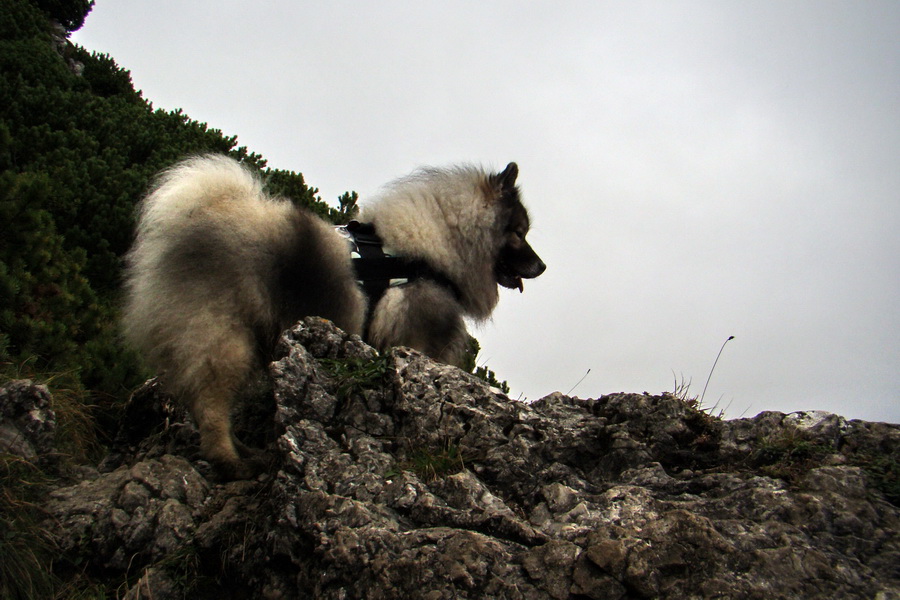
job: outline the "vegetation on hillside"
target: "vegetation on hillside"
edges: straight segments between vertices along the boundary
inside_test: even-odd
[[[345,212],[326,206],[299,173],[267,169],[264,158],[237,145],[237,139],[191,119],[181,111],[156,110],[134,87],[129,73],[107,55],[89,52],[68,42],[65,35],[81,26],[94,2],[86,0],[5,0],[0,8],[0,216],[4,231],[0,251],[0,360],[7,375],[64,373],[67,384],[90,392],[91,399],[102,404],[105,398],[120,397],[142,380],[135,358],[120,346],[115,330],[122,257],[130,244],[135,206],[154,174],[186,155],[210,152],[227,153],[262,173],[271,191],[306,206],[326,218],[341,220]],[[341,199],[344,211],[355,202],[355,194]]]

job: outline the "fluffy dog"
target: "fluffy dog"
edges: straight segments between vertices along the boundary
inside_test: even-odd
[[[410,346],[444,362],[459,365],[468,339],[463,318],[487,319],[498,300],[498,285],[522,290],[522,279],[539,276],[546,267],[525,239],[530,223],[515,183],[519,169],[512,162],[499,174],[468,166],[446,169],[426,169],[392,183],[362,211],[360,220],[376,233],[387,253],[417,267],[407,283],[386,288],[369,300],[364,292],[347,242],[333,226],[286,200],[268,196],[255,176],[231,158],[213,155],[191,158],[162,173],[141,204],[134,245],[127,256],[123,327],[126,338],[157,371],[167,389],[186,403],[201,433],[201,453],[227,478],[250,478],[259,468],[253,453],[232,434],[230,415],[234,398],[272,349],[281,331],[307,315],[327,318],[349,333],[359,334],[381,351],[396,345]]]

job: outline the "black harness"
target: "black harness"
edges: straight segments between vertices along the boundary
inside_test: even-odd
[[[369,300],[369,312],[366,319],[367,327],[371,316],[371,311],[390,286],[403,285],[421,279],[428,279],[450,290],[458,301],[462,301],[462,293],[456,284],[443,274],[435,270],[424,261],[385,254],[382,240],[377,234],[373,224],[351,221],[345,226],[336,229],[351,242],[353,256],[352,261],[356,276]]]

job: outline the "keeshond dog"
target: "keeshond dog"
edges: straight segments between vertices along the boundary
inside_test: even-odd
[[[388,185],[380,195],[364,206],[359,221],[393,259],[411,268],[402,285],[385,285],[369,299],[359,281],[362,264],[351,258],[351,243],[330,224],[285,199],[268,196],[258,178],[230,157],[212,155],[191,158],[162,173],[140,205],[134,245],[126,257],[125,302],[122,321],[125,337],[158,373],[165,389],[185,402],[201,435],[201,453],[226,478],[248,478],[260,470],[258,452],[245,446],[232,434],[231,413],[236,396],[268,358],[281,332],[305,316],[325,317],[350,334],[359,334],[380,351],[399,345],[415,348],[440,361],[459,365],[468,339],[463,317],[484,321],[498,302],[498,286],[522,289],[522,279],[540,276],[546,266],[526,241],[530,221],[515,184],[519,168],[512,162],[499,174],[471,166],[422,170]]]

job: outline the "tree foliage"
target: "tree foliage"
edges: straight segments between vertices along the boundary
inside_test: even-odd
[[[35,4],[46,14],[52,19],[60,23],[69,32],[76,31],[81,28],[87,15],[92,9],[94,4],[94,0],[35,0]]]
[[[502,391],[503,393],[508,394],[510,390],[507,380],[501,381],[497,379],[496,373],[485,365],[478,365],[478,355],[480,351],[480,345],[476,338],[469,336],[464,357],[463,369],[481,379],[490,385]]]
[[[237,145],[237,139],[190,118],[182,112],[156,109],[134,89],[130,74],[106,54],[93,53],[62,40],[51,19],[71,31],[80,27],[94,2],[85,0],[5,0],[0,6],[0,221],[4,226],[0,250],[0,361],[9,369],[75,373],[80,384],[100,394],[118,396],[141,380],[135,359],[118,344],[116,326],[122,257],[131,243],[135,206],[155,173],[188,155],[213,152],[226,153],[261,172],[275,193],[281,194],[327,218],[338,218],[339,211],[324,204],[299,173],[266,169],[264,158]]]

